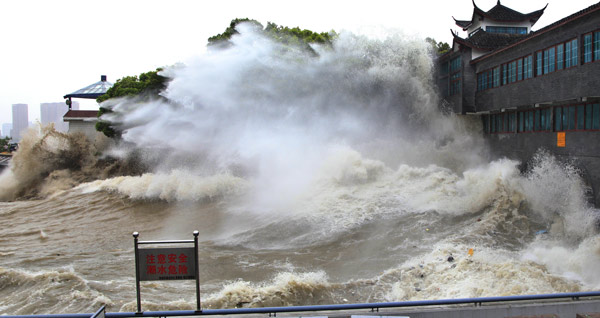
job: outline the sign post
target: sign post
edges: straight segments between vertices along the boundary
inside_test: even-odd
[[[138,241],[139,232],[133,232],[135,251],[136,283],[137,301],[137,312],[141,313],[141,304],[140,281],[167,280],[196,280],[196,289],[197,311],[201,311],[198,256],[198,231],[193,231],[194,240],[154,241]],[[139,248],[138,245],[149,244],[155,245],[166,244],[191,244],[193,243],[194,247],[145,248]]]

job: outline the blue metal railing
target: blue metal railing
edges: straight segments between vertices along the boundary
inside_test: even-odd
[[[207,309],[200,311],[189,310],[169,311],[149,311],[137,313],[133,312],[121,312],[105,313],[105,318],[153,317],[186,316],[223,315],[252,314],[271,314],[295,312],[331,311],[369,309],[373,311],[377,311],[382,308],[391,308],[445,305],[470,304],[481,305],[482,303],[556,299],[569,298],[576,300],[582,297],[600,297],[600,291],[586,292],[530,295],[489,297],[431,300],[396,302],[372,303],[300,306],[280,307],[245,308],[227,309]],[[2,315],[1,318],[90,318],[94,313],[84,314],[61,314],[39,315]]]

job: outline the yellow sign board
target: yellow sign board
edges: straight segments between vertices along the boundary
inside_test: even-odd
[[[564,132],[558,132],[557,135],[557,147],[566,147],[566,133]]]

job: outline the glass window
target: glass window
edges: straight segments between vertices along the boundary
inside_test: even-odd
[[[541,130],[541,124],[540,126],[541,121],[540,110],[538,109],[539,110],[535,110],[535,126],[534,130],[538,131]]]
[[[521,132],[525,131],[524,130],[524,114],[523,112],[519,112],[519,120],[518,118],[519,124],[518,131]]]
[[[535,54],[537,54],[536,61],[536,67],[537,69],[536,76],[540,76],[544,73],[542,73],[543,68],[542,57],[542,51],[540,51]]]
[[[562,130],[568,130],[568,109],[567,107],[563,107],[562,118]]]
[[[565,68],[569,68],[570,67],[574,65],[571,65],[572,61],[571,55],[572,53],[571,46],[571,42],[567,42],[565,45]]]
[[[512,113],[510,113],[510,122],[509,131],[514,133],[515,132],[516,122],[516,113],[514,112]]]
[[[450,76],[450,95],[454,95],[459,93],[460,91],[460,86],[461,72],[459,71]]]
[[[577,130],[584,130],[585,126],[584,125],[585,121],[584,120],[584,112],[585,106],[583,105],[578,105],[577,108]]]
[[[490,132],[493,133],[497,132],[496,131],[495,129],[496,127],[495,119],[495,115],[490,115],[490,120],[491,128]]]
[[[483,131],[484,133],[488,133],[489,132],[488,129],[489,125],[488,127],[488,116],[486,115],[482,115],[481,118],[482,119]]]
[[[440,70],[440,75],[447,75],[449,70],[448,67],[449,69],[449,64],[448,62],[444,62],[441,67]]]
[[[559,44],[556,48],[557,64],[556,68],[559,70],[563,69],[564,53],[564,46],[563,44]]]
[[[529,127],[528,131],[532,131],[534,126],[534,113],[533,111],[529,111],[528,113],[527,111],[528,117],[528,127]]]
[[[586,108],[585,121],[586,119],[585,128],[588,129],[592,129],[592,122],[593,106],[592,104],[588,104],[587,106],[586,104]]]
[[[511,69],[511,82],[515,82],[516,81],[517,65],[516,61],[510,63]]]
[[[569,125],[568,129],[570,130],[574,130],[576,127],[575,128],[576,116],[575,118],[576,112],[576,108],[573,106],[569,107],[568,106],[569,118]]]
[[[575,39],[571,41],[571,57],[572,61],[571,62],[571,66],[576,66],[578,63],[578,48],[577,39]]]
[[[600,130],[600,104],[594,104],[593,107],[593,118],[592,129],[598,130],[599,128]]]
[[[453,59],[450,63],[450,72],[454,72],[459,70],[461,65],[461,58],[459,55],[457,58]]]
[[[499,87],[500,85],[500,68],[499,66],[493,69],[493,87]]]
[[[528,62],[528,66],[527,70],[528,74],[528,78],[532,78],[533,76],[533,56],[531,55],[527,57]]]
[[[507,83],[507,66],[508,65],[504,64],[502,66],[503,71],[502,74],[502,85],[506,85]]]
[[[594,61],[599,60],[600,60],[600,31],[596,31],[595,33],[594,31],[594,45],[593,43],[594,51]]]
[[[547,74],[549,71],[549,50],[545,50],[544,52],[543,61],[543,74]]]
[[[548,65],[549,72],[554,72],[555,70],[555,48],[553,47],[549,49],[548,50],[548,59],[549,67]]]
[[[545,124],[545,128],[544,130],[550,131],[552,128],[552,124],[551,119],[552,121],[551,114],[551,108],[546,108],[544,112],[546,115]]]
[[[487,26],[486,28],[486,32],[491,33],[498,33],[517,34],[527,34],[527,28],[525,27],[509,27],[491,26]]]
[[[563,130],[561,129],[562,125],[561,126],[562,108],[560,107],[556,107],[555,110],[555,131],[559,131]]]
[[[523,59],[519,59],[517,62],[517,80],[520,81],[523,79]]]
[[[583,59],[583,63],[588,63],[592,61],[592,34],[590,33],[585,35],[584,36],[584,48]]]
[[[527,79],[531,77],[531,56],[526,56],[528,57],[523,58],[523,79]]]
[[[503,132],[503,127],[502,118],[500,114],[496,115],[497,122],[496,126],[497,124],[497,132]]]

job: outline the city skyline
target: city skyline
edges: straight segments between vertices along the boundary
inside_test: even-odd
[[[19,103],[12,105],[11,112],[12,120],[9,122],[0,123],[1,126],[0,133],[2,137],[11,137],[14,141],[18,141],[22,136],[24,130],[39,123],[43,126],[53,123],[56,130],[62,132],[68,132],[68,123],[63,122],[63,117],[69,109],[65,102],[48,102],[46,103],[40,103],[40,118],[32,122],[29,118],[30,109],[28,104]],[[73,101],[71,107],[74,110],[79,110],[80,106],[78,101]],[[18,121],[18,125],[14,125],[14,121]],[[13,131],[13,127],[17,128]]]

